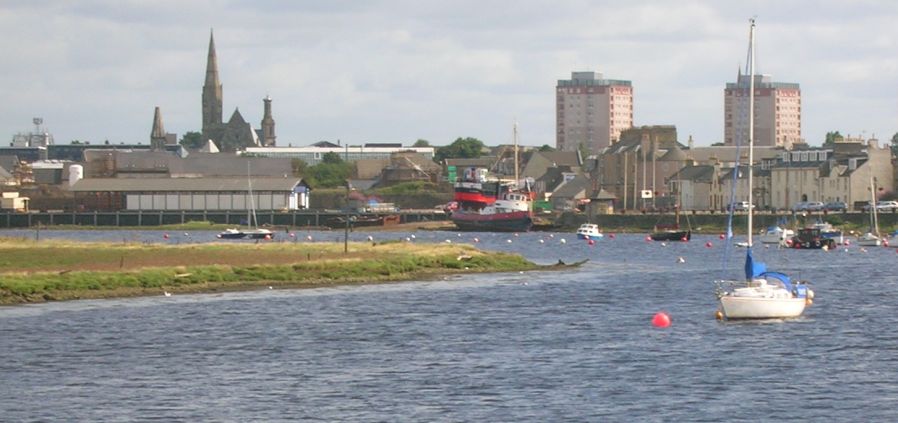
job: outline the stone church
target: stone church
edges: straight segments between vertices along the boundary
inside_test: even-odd
[[[261,122],[261,130],[254,130],[251,125],[244,119],[237,107],[227,122],[223,122],[223,91],[219,76],[214,39],[214,35],[210,32],[210,36],[205,79],[202,94],[202,136],[204,141],[211,140],[222,151],[231,152],[250,147],[266,146],[276,146],[275,123],[271,113],[271,100],[270,95],[263,99],[264,105],[264,116]]]

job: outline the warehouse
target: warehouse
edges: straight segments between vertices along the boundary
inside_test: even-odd
[[[79,180],[70,187],[78,210],[100,211],[199,210],[245,210],[270,211],[308,209],[310,188],[302,179],[265,177],[255,178],[249,184],[246,178],[219,178],[91,178]]]

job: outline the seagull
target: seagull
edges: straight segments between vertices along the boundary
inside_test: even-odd
[[[685,263],[685,259],[682,257],[678,257],[677,262],[680,263]]]
[[[163,292],[164,294],[164,296],[169,297],[173,295],[169,292],[165,291]]]

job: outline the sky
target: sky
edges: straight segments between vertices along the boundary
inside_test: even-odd
[[[255,0],[211,1],[127,0],[31,1],[0,0],[0,94],[0,137],[33,130],[32,117],[40,117],[58,145],[76,141],[149,144],[154,108],[160,106],[166,131],[180,135],[201,129],[201,99],[210,29],[214,29],[226,121],[236,107],[258,129],[265,95],[271,95],[279,146],[304,146],[323,140],[353,145],[377,142],[413,143],[422,138],[434,145],[448,145],[458,137],[475,137],[490,145],[512,143],[515,121],[520,145],[555,145],[555,85],[574,71],[599,71],[607,78],[633,81],[635,125],[676,125],[681,143],[692,136],[697,146],[723,141],[723,90],[747,59],[749,18],[756,17],[756,72],[772,75],[774,81],[799,83],[802,91],[802,135],[810,145],[821,145],[828,131],[889,140],[898,129],[898,1],[609,1],[369,0],[289,1]]]

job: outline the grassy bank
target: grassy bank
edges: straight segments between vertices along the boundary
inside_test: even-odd
[[[269,287],[293,288],[393,281],[464,272],[488,272],[532,270],[540,267],[518,255],[480,251],[471,246],[458,244],[372,243],[349,243],[349,253],[344,255],[342,243],[293,244],[289,243],[169,245],[128,243],[81,243],[61,241],[27,241],[19,239],[0,239],[0,305],[62,300],[150,295],[160,295],[164,292],[178,293],[228,291]]]

